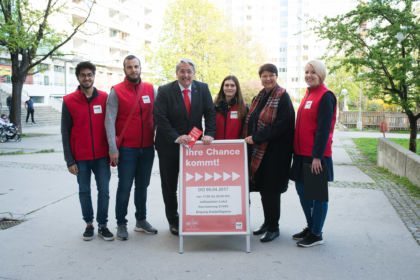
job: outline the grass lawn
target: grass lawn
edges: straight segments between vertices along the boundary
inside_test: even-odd
[[[378,138],[354,138],[353,141],[356,145],[357,149],[359,149],[372,163],[376,165],[377,161],[377,150]],[[406,186],[410,192],[412,194],[417,197],[420,197],[420,189],[410,182],[407,178],[394,175],[390,173],[390,172],[383,168],[378,167],[385,175],[397,182],[401,184]],[[393,138],[387,138],[390,140],[402,146],[408,150],[409,139]],[[420,154],[420,140],[417,138],[417,154]]]
[[[409,148],[409,139],[393,138],[387,138],[391,141],[398,144],[403,147],[407,149]],[[416,141],[417,151],[416,151],[419,156],[420,154],[420,139],[417,139]]]
[[[370,159],[373,163],[377,163],[377,149],[378,139],[374,138],[355,138],[353,140],[360,151]],[[395,138],[386,138],[389,140],[400,145],[405,148],[408,149],[409,143],[409,139]],[[418,138],[417,141],[417,154],[420,155],[420,141]]]

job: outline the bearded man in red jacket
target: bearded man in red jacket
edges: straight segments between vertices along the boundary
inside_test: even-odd
[[[117,239],[122,240],[128,240],[127,224],[128,220],[126,218],[131,189],[134,181],[135,186],[134,195],[136,226],[133,230],[150,234],[157,234],[157,230],[146,220],[146,211],[147,189],[150,179],[154,157],[154,131],[153,114],[154,92],[152,84],[144,82],[140,77],[141,71],[140,59],[133,55],[128,55],[123,62],[125,77],[124,81],[112,87],[107,102],[106,120],[105,125],[108,139],[111,164],[118,165],[118,185],[116,199]]]

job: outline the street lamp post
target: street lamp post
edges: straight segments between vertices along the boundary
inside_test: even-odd
[[[68,61],[66,60],[64,60],[64,95],[68,94],[67,93],[67,65]]]
[[[341,120],[342,118],[342,112],[346,111],[345,105],[346,107],[346,101],[347,89],[342,89],[341,92],[339,101],[338,105],[339,104],[337,111],[337,119],[341,121],[345,122],[345,120]],[[341,107],[341,103],[344,105],[342,106]],[[341,97],[342,99],[342,103],[341,101]]]
[[[357,128],[358,130],[362,130],[363,129],[362,116],[362,85],[360,82],[359,96],[358,117],[357,124]]]
[[[341,90],[341,95],[343,98],[343,104],[342,111],[346,111],[348,110],[347,103],[348,90],[344,88],[344,89]]]

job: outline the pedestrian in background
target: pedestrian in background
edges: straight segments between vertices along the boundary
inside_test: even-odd
[[[240,139],[242,134],[243,121],[247,113],[247,109],[243,99],[239,81],[236,76],[230,75],[223,79],[220,90],[215,99],[216,121],[216,133],[215,138],[216,140],[227,139]]]
[[[326,76],[326,68],[323,62],[316,60],[312,60],[307,63],[305,67],[305,81],[308,87],[299,107],[297,116],[295,137],[294,138],[294,153],[291,177],[295,182],[296,188],[306,220],[307,226],[300,232],[293,235],[293,239],[298,240],[297,245],[301,247],[310,247],[324,243],[322,232],[328,209],[328,201],[312,200],[305,199],[304,188],[305,183],[303,179],[303,164],[308,162],[311,166],[311,172],[315,174],[319,174],[324,171],[327,172],[328,181],[333,181],[332,142],[334,128],[336,121],[336,109],[337,101],[334,93],[329,90],[324,83]]]
[[[133,55],[129,55],[124,59],[123,64],[125,79],[120,83],[113,86],[108,97],[106,115],[106,126],[111,164],[118,167],[118,185],[116,199],[117,239],[122,240],[128,240],[127,224],[128,220],[126,219],[131,189],[134,181],[135,186],[134,197],[136,225],[134,231],[151,234],[159,233],[146,219],[147,190],[150,180],[154,158],[154,128],[153,115],[154,93],[153,85],[142,81],[140,59]]]
[[[87,61],[79,63],[76,67],[76,75],[79,85],[76,91],[63,97],[61,128],[62,139],[64,155],[68,170],[72,174],[77,176],[77,181],[79,185],[79,198],[84,221],[86,222],[86,228],[82,238],[87,241],[93,239],[94,233],[93,219],[94,215],[92,204],[91,191],[91,174],[94,174],[98,192],[97,199],[97,211],[96,220],[98,224],[98,236],[107,241],[113,241],[114,237],[107,227],[108,215],[110,171],[108,153],[108,146],[104,124],[107,93],[96,89],[93,85],[95,79],[96,67],[91,63]]]
[[[263,88],[253,100],[244,125],[244,133],[245,141],[248,145],[249,173],[251,190],[260,192],[264,215],[264,223],[252,234],[256,235],[262,235],[260,242],[269,242],[275,239],[279,236],[279,227],[281,194],[287,190],[288,186],[290,165],[293,151],[293,140],[295,117],[294,109],[290,98],[286,90],[277,84],[278,72],[277,67],[272,64],[263,64],[259,70],[259,74]]]
[[[31,118],[32,124],[36,124],[35,120],[34,119],[34,111],[35,113],[34,107],[34,103],[32,97],[29,97],[27,101],[25,101],[25,107],[27,111],[26,122],[27,124],[28,122],[29,116],[31,116]]]
[[[8,108],[9,112],[8,115],[10,119],[12,107],[12,95],[8,95],[6,99],[6,104]]]

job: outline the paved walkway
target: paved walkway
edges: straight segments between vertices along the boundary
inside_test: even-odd
[[[338,180],[331,185],[335,187],[348,187],[372,189],[379,189],[383,191],[398,214],[419,245],[420,245],[420,199],[414,197],[408,192],[406,187],[393,181],[388,179],[389,177],[384,175],[380,168],[373,164],[363,155],[356,149],[354,143],[350,138],[367,137],[374,137],[371,135],[361,135],[358,133],[338,132],[336,136],[341,140],[342,144],[341,145],[349,156],[344,164],[348,164],[350,159],[351,164],[355,164],[359,170],[371,178],[371,181],[361,182],[357,182],[353,180],[349,182],[343,179],[342,180]],[[392,134],[386,137],[404,138],[408,138],[408,135]],[[335,170],[340,170],[343,162],[339,160],[334,162],[336,166]],[[383,137],[378,133],[372,133],[378,137]],[[336,147],[335,152],[339,151],[339,147]],[[349,171],[348,167],[343,169]],[[342,155],[339,159],[343,158]]]
[[[200,279],[409,279],[420,279],[420,249],[413,233],[418,232],[419,206],[418,201],[409,201],[403,189],[397,188],[388,182],[382,182],[369,165],[358,167],[363,158],[355,151],[348,133],[337,132],[334,147],[334,156],[336,179],[330,189],[330,208],[324,231],[325,245],[307,249],[298,248],[290,236],[304,227],[304,217],[292,182],[282,198],[281,238],[267,244],[260,243],[257,237],[251,236],[251,253],[245,254],[245,237],[234,236],[185,237],[184,254],[178,254],[178,239],[169,233],[165,219],[156,157],[148,197],[148,219],[160,232],[155,236],[136,233],[132,230],[134,223],[134,208],[131,200],[128,214],[130,239],[126,241],[105,242],[97,238],[90,242],[80,240],[83,229],[75,177],[66,172],[58,128],[33,128],[35,133],[51,133],[47,136],[26,137],[19,143],[0,143],[0,152],[16,150],[26,153],[54,149],[54,153],[42,153],[0,156],[0,215],[12,215],[17,218],[26,218],[25,222],[6,230],[0,230],[0,279]],[[251,196],[251,227],[256,229],[262,222],[262,211],[259,197],[254,192]],[[112,170],[109,227],[115,232],[114,210],[117,173]],[[412,205],[400,209],[398,205]],[[406,215],[413,222],[407,222]]]

